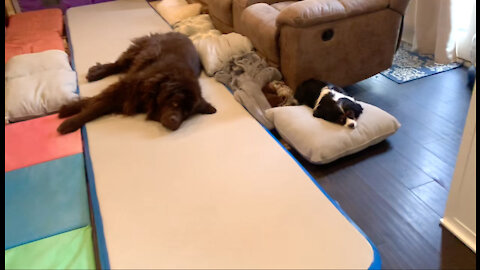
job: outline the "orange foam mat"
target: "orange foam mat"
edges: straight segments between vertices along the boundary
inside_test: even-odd
[[[56,32],[61,36],[63,33],[64,26],[63,25],[63,17],[61,9],[45,9],[36,11],[26,12],[16,14],[9,17],[9,25],[7,28],[7,35],[20,33],[27,34],[31,34],[42,31],[52,31]]]
[[[23,54],[40,52],[48,50],[65,50],[64,44],[62,38],[55,32],[49,31],[51,32],[40,32],[33,35],[11,35],[5,43],[5,64],[12,57],[18,55]]]
[[[12,124],[5,126],[5,172],[14,170],[41,163],[83,152],[82,145],[81,135],[80,131],[65,135],[58,134],[56,130],[62,119],[59,119],[57,114],[52,115]]]

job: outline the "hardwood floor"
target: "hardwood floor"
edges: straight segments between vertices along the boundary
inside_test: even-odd
[[[290,151],[304,166],[327,192],[333,197],[365,233],[369,236],[380,252],[384,269],[475,269],[476,265],[474,253],[454,236],[440,225],[440,219],[443,215],[471,96],[471,91],[467,86],[467,68],[460,68],[403,84],[397,84],[381,75],[377,75],[344,89],[351,95],[362,101],[375,105],[395,116],[403,124],[398,132],[383,142],[358,153],[326,165],[312,165],[293,150]]]

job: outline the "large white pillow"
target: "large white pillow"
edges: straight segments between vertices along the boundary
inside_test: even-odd
[[[23,54],[12,57],[5,65],[5,78],[8,79],[32,74],[41,71],[56,69],[57,70],[66,70],[71,71],[72,69],[69,64],[68,55],[64,51],[58,50],[48,50],[43,52],[35,53]]]
[[[77,85],[76,82],[76,73],[72,71],[57,69],[59,70],[52,70],[40,71],[29,75],[12,78],[5,81],[5,115],[6,121],[12,122],[30,119],[52,113],[58,111],[62,105],[78,98],[77,94],[75,93]]]
[[[273,122],[276,129],[282,138],[298,151],[304,158],[315,164],[326,164],[344,156],[350,155],[382,141],[396,132],[401,125],[396,118],[377,107],[363,102],[359,102],[364,109],[357,122],[357,128],[353,129],[329,122],[322,119],[313,117],[312,109],[304,105],[300,106],[294,106],[278,107],[266,110],[266,117]]]
[[[209,76],[213,76],[215,72],[221,70],[234,56],[246,54],[254,48],[251,42],[248,38],[237,33],[233,33],[218,35],[218,30],[210,30],[209,32],[203,33],[199,33],[190,37],[192,40],[200,56],[202,64],[206,72]]]
[[[173,31],[181,33],[185,35],[190,36],[203,32],[207,32],[211,30],[215,29],[212,20],[208,14],[203,14],[187,18],[178,22],[173,25]]]
[[[184,19],[194,16],[199,15],[202,7],[200,3],[189,4],[184,0],[164,0],[152,2],[152,5],[169,24],[172,25]]]

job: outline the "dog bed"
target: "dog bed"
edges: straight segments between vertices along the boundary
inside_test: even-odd
[[[205,99],[217,108],[217,113],[210,115],[198,115],[188,120],[175,132],[168,131],[156,122],[145,120],[145,115],[130,117],[109,115],[87,124],[82,132],[89,151],[87,166],[101,264],[103,268],[145,269],[150,268],[242,268],[329,268],[360,269],[380,267],[379,254],[368,239],[341,209],[261,125],[237,102],[226,88],[212,78],[202,75],[200,81]],[[118,79],[117,75],[92,83],[86,83],[85,78],[88,68],[98,62],[113,62],[130,44],[130,39],[151,33],[171,31],[170,26],[144,1],[118,1],[74,8],[67,10],[68,25],[75,64],[79,78],[79,91],[81,96],[93,96]]]
[[[304,105],[300,106],[290,106],[273,108],[266,111],[266,116],[274,125],[279,134],[306,159],[310,162],[316,164],[326,164],[345,156],[355,153],[380,142],[396,132],[401,126],[395,117],[377,107],[363,102],[358,102],[364,109],[357,122],[357,127],[353,129],[329,122],[323,119],[313,117],[313,113],[312,109]]]

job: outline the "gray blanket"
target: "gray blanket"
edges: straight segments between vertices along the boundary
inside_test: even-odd
[[[274,125],[264,116],[264,112],[271,107],[262,91],[262,87],[266,84],[274,80],[281,80],[282,76],[279,70],[273,67],[271,67],[259,56],[254,52],[248,52],[250,53],[235,57],[221,70],[215,73],[214,77],[218,81],[228,86],[233,92],[235,99],[240,103],[261,123],[268,129],[273,129]]]

